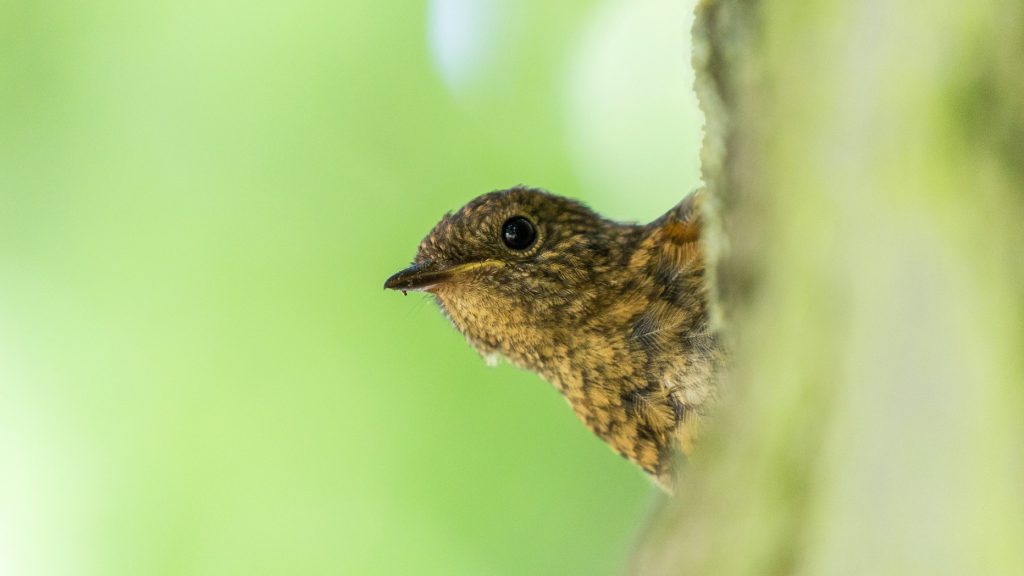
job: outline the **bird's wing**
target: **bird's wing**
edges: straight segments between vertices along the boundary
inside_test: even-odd
[[[706,194],[703,189],[698,189],[687,196],[678,204],[661,217],[649,225],[650,230],[646,244],[659,253],[669,266],[688,267],[701,259],[700,239],[702,226],[701,205]]]
[[[662,335],[666,340],[661,344],[668,349],[673,345],[680,345],[674,357],[687,360],[669,371],[666,387],[684,409],[678,416],[676,438],[679,447],[684,454],[690,454],[699,431],[701,407],[713,392],[708,388],[710,379],[707,369],[699,359],[702,355],[700,351],[711,339],[703,328],[697,333],[691,333],[696,327],[691,325],[692,315],[699,311],[702,317],[706,286],[704,276],[704,260],[701,239],[702,224],[701,205],[707,195],[702,188],[691,193],[659,219],[651,223],[647,243],[650,249],[655,281],[666,281],[661,298],[670,295],[665,307],[676,315],[668,314],[662,324],[675,325],[676,329]]]

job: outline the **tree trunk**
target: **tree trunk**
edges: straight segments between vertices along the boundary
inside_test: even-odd
[[[685,466],[675,496],[655,520],[634,559],[634,574],[754,575],[797,574],[943,575],[1024,574],[1024,65],[1024,3],[1003,1],[779,0],[750,1],[704,1],[694,29],[697,88],[708,121],[702,167],[711,196],[707,242],[716,264],[717,319],[731,342],[733,364],[717,413],[692,461]]]

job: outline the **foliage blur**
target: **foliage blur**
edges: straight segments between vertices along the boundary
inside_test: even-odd
[[[688,41],[692,4],[667,0],[542,2],[512,0],[173,2],[12,0],[0,8],[0,575],[268,574],[617,574],[656,491],[643,476],[584,429],[549,385],[508,365],[489,370],[425,298],[381,292],[382,280],[410,260],[420,239],[443,213],[488,190],[526,183],[583,199],[610,218],[652,220],[698,184],[700,121],[692,92]]]

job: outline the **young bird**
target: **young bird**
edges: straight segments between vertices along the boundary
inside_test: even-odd
[[[700,420],[715,393],[715,374],[722,361],[722,350],[708,323],[704,259],[700,242],[699,192],[690,195],[668,213],[646,225],[627,224],[606,220],[580,203],[536,189],[519,187],[482,195],[454,213],[447,214],[422,241],[412,265],[387,279],[385,289],[428,291],[471,345],[486,359],[504,357],[515,365],[538,373],[558,389],[584,424],[624,457],[636,463],[670,492],[675,451],[690,453]]]

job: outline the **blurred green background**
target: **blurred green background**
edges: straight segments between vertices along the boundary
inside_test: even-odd
[[[659,496],[646,477],[586,431],[554,390],[534,375],[505,366],[489,370],[425,297],[382,292],[383,279],[410,261],[419,240],[441,215],[483,192],[524,182],[583,199],[610,218],[645,221],[659,216],[698,183],[699,116],[692,92],[688,42],[692,3],[667,0],[546,2],[541,0],[176,2],[8,0],[0,3],[0,575],[274,574],[614,574],[620,571],[646,513]]]

